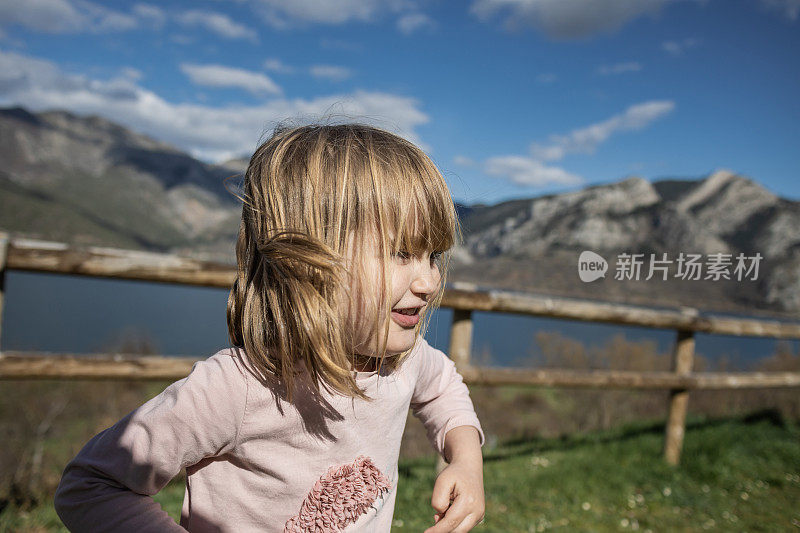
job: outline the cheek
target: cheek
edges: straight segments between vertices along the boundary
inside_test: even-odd
[[[346,304],[347,322],[355,329],[354,333],[360,337],[367,335],[373,334],[381,318],[380,305],[381,307],[380,297],[385,288],[379,285],[379,280],[373,279],[364,280],[351,286],[351,296],[349,300]]]

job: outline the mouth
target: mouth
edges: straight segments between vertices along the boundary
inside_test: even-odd
[[[398,308],[392,309],[391,315],[393,320],[402,327],[414,327],[419,321],[421,307],[413,307],[411,308]]]

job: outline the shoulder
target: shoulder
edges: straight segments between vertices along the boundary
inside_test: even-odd
[[[227,347],[218,351],[206,359],[197,362],[194,366],[204,366],[211,370],[225,374],[229,374],[233,377],[240,376],[243,380],[247,377],[250,367],[243,349],[236,347]]]
[[[236,348],[224,348],[205,359],[198,360],[193,364],[192,369],[188,377],[195,379],[207,377],[215,379],[218,382],[241,382],[247,380],[247,365],[243,350]]]
[[[209,357],[195,362],[187,376],[169,386],[166,391],[174,390],[174,394],[186,394],[218,399],[213,402],[223,401],[236,403],[246,398],[249,381],[243,354],[240,350],[229,348],[220,350]]]

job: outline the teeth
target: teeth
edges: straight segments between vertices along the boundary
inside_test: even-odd
[[[397,310],[397,312],[406,315],[412,315],[416,314],[417,308],[414,308],[410,309],[405,309]]]

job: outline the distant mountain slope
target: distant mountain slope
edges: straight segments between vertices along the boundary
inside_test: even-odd
[[[725,301],[721,308],[740,310],[756,307],[800,310],[800,202],[779,198],[750,179],[723,170],[697,181],[671,180],[651,183],[641,178],[631,178],[612,184],[589,187],[579,191],[473,208],[462,220],[465,236],[464,247],[456,255],[455,276],[479,282],[558,294],[677,305],[695,305],[706,308]],[[755,282],[670,280],[626,281],[614,280],[614,259],[621,252],[668,254],[668,259],[677,259],[679,252],[704,254],[725,253],[763,256],[759,278]],[[611,264],[605,280],[583,284],[577,277],[577,258],[582,250],[591,250],[604,256]]]
[[[235,198],[225,190],[225,179],[238,174],[233,170],[203,163],[169,146],[98,117],[79,117],[66,112],[56,111],[34,114],[20,108],[0,109],[0,160],[2,164],[4,194],[10,194],[12,185],[18,208],[24,210],[35,204],[44,209],[43,201],[60,206],[59,215],[45,213],[39,217],[17,217],[6,211],[0,218],[5,229],[62,238],[71,232],[56,222],[70,220],[75,227],[69,241],[139,246],[156,250],[217,248],[221,239],[230,240],[235,234],[239,210]]]
[[[451,279],[485,286],[653,305],[689,305],[707,309],[749,312],[757,310],[800,312],[800,202],[779,198],[752,180],[728,171],[719,171],[699,180],[668,179],[652,183],[637,177],[567,193],[513,200],[495,205],[457,205],[465,243],[455,251]],[[21,235],[70,242],[159,250],[231,262],[241,210],[237,200],[225,187],[225,179],[241,177],[248,159],[236,159],[217,166],[205,164],[174,148],[98,117],[81,117],[59,111],[32,113],[20,108],[0,109],[0,228]],[[667,253],[672,260],[683,253],[761,253],[763,257],[757,281],[614,280],[614,258],[620,253]],[[592,250],[608,259],[611,267],[605,278],[585,284],[577,277],[577,258],[582,250]]]

